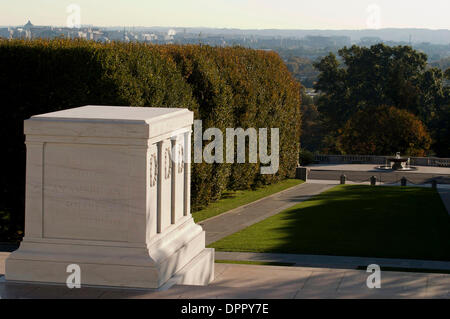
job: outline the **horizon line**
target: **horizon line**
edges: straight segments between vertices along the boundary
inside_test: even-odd
[[[198,29],[230,30],[249,31],[371,31],[394,30],[416,30],[439,31],[450,31],[450,29],[440,28],[412,27],[387,27],[376,29],[335,29],[305,28],[249,28],[227,27],[214,27],[198,26],[194,27],[190,26],[189,27],[183,26],[158,26],[128,25],[105,25],[85,24],[81,24],[79,28],[90,26],[90,27],[109,28],[167,28]],[[41,25],[33,24],[33,26],[40,27],[51,27],[70,28],[62,25]],[[0,27],[20,27],[25,25],[26,24],[12,25],[0,25]],[[27,24],[29,20],[32,23],[29,18]]]

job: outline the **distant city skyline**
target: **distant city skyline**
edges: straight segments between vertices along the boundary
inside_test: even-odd
[[[331,0],[302,1],[296,0],[184,0],[160,0],[156,1],[134,0],[89,0],[59,0],[18,0],[0,2],[1,26],[13,26],[24,25],[29,19],[34,25],[65,26],[72,17],[78,13],[76,8],[80,9],[78,22],[83,25],[105,26],[184,27],[231,28],[244,29],[294,29],[353,30],[364,29],[399,28],[450,29],[450,0],[430,0],[426,2],[415,0],[343,0],[339,1]]]

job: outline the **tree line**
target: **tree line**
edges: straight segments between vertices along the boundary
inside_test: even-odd
[[[396,152],[414,156],[436,155],[443,157],[450,157],[450,88],[447,84],[450,79],[450,69],[444,70],[428,65],[426,54],[417,51],[408,46],[398,46],[392,47],[381,44],[368,47],[353,46],[339,50],[337,55],[331,53],[313,64],[320,73],[314,87],[320,94],[318,98],[314,100],[304,95],[302,110],[304,115],[302,147],[310,151],[318,151],[326,153],[372,155],[390,155]]]

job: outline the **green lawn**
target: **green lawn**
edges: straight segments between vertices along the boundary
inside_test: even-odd
[[[405,187],[338,186],[309,200],[210,245],[220,251],[263,252],[349,256],[354,256],[440,260],[450,261],[450,218],[436,190],[423,188]]]
[[[262,187],[255,190],[233,191],[226,192],[223,196],[223,198],[216,202],[212,203],[204,209],[193,213],[193,217],[196,223],[197,222],[216,216],[233,209],[250,203],[273,194],[280,192],[284,190],[303,183],[303,181],[295,179],[288,179],[278,183]]]

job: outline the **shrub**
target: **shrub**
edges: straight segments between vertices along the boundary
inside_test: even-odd
[[[300,151],[299,161],[301,166],[307,166],[314,163],[314,155],[312,152],[303,149],[303,150]]]
[[[59,39],[52,41],[24,41],[20,40],[0,41],[0,91],[3,102],[0,111],[2,122],[0,130],[3,149],[4,170],[0,185],[0,209],[10,213],[12,226],[4,240],[8,240],[22,228],[24,212],[25,152],[23,129],[23,121],[33,115],[90,104],[107,105],[122,105],[166,107],[170,106],[187,107],[194,110],[196,106],[189,86],[178,72],[176,64],[160,54],[140,45],[114,43],[107,45],[84,41],[71,41]]]
[[[23,227],[25,167],[25,150],[23,132],[23,121],[33,115],[86,105],[120,105],[158,107],[183,107],[193,111],[196,119],[203,119],[203,130],[213,126],[224,131],[228,127],[280,128],[280,169],[276,175],[265,176],[259,175],[259,164],[236,165],[232,164],[193,164],[192,181],[192,208],[197,209],[220,197],[226,189],[245,189],[260,184],[268,184],[295,175],[300,127],[300,107],[299,84],[294,80],[278,54],[238,47],[228,48],[217,48],[195,45],[180,46],[176,45],[156,45],[117,43],[103,44],[89,41],[57,39],[53,40],[0,40],[0,90],[3,101],[0,111],[2,125],[0,129],[6,169],[0,182],[0,211],[10,212],[13,226],[8,228],[10,233],[20,231]]]

